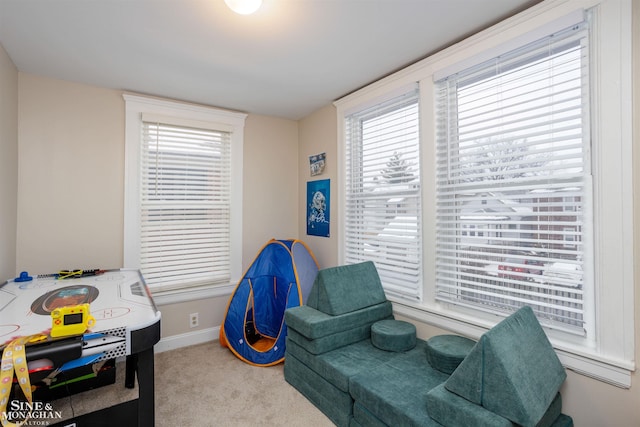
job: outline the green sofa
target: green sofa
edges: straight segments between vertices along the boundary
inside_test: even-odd
[[[415,338],[415,327],[409,323],[393,320],[392,304],[386,299],[374,263],[366,262],[320,270],[305,305],[288,309],[284,314],[288,330],[284,370],[284,378],[339,426],[376,426],[573,427],[572,418],[561,413],[562,403],[559,391],[566,374],[530,307],[524,307],[491,329],[476,342],[454,335],[434,337],[427,341]]]

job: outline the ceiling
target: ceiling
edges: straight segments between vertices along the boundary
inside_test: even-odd
[[[297,120],[351,92],[541,1],[539,0],[265,0],[260,10],[251,16],[237,15],[228,9],[223,0],[0,0],[0,42],[20,72],[103,87],[159,96],[246,112]]]

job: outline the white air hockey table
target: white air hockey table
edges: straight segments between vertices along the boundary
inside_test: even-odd
[[[89,303],[91,315],[96,319],[95,325],[83,336],[102,335],[110,337],[115,343],[107,346],[93,362],[126,356],[126,370],[125,387],[134,388],[136,372],[138,381],[137,425],[141,427],[153,427],[155,423],[154,408],[154,346],[160,339],[160,315],[142,275],[137,269],[108,270],[88,277],[69,278],[61,280],[54,275],[34,276],[29,280],[11,279],[0,286],[0,349],[15,337],[42,333],[47,334],[51,327],[51,311],[59,307]],[[67,362],[64,348],[71,346],[77,347],[80,336],[53,339],[27,346],[26,355],[28,361],[37,357],[47,357],[58,364]],[[97,426],[95,417],[83,423],[80,419],[76,427]],[[97,414],[99,420],[114,421],[110,414]],[[87,346],[86,339],[81,345]]]

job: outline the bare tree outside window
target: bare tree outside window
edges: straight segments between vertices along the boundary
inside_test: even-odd
[[[471,182],[486,181],[497,181],[518,178],[533,177],[541,174],[541,170],[551,158],[550,153],[532,153],[525,140],[507,140],[483,139],[475,141],[467,147],[460,150],[460,156],[462,168],[460,172],[463,181]]]

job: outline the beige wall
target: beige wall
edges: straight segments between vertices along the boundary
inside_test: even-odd
[[[0,283],[16,274],[16,240],[17,206],[18,157],[18,71],[0,44]]]
[[[0,48],[0,195],[5,202],[0,207],[0,271],[5,277],[23,269],[44,272],[69,267],[118,267],[122,261],[122,208],[124,127],[124,106],[119,92],[19,74]],[[337,265],[336,217],[337,207],[337,123],[334,106],[327,106],[297,123],[263,116],[249,116],[245,131],[243,268],[247,267],[265,240],[271,237],[299,237],[308,243],[322,266]],[[640,393],[637,372],[632,377],[632,389],[626,390],[612,386],[569,371],[563,390],[564,411],[573,417],[576,427],[637,426],[640,419]],[[163,318],[163,337],[188,333],[187,313],[200,311],[200,329],[218,326],[221,322],[227,297],[219,297],[161,307]],[[332,221],[330,238],[306,236],[305,224],[306,181],[327,178],[332,180]],[[636,84],[634,88],[634,148],[640,145],[640,45],[636,41],[634,52]],[[309,177],[308,155],[327,152],[327,166],[324,175]],[[636,253],[640,253],[640,194],[635,197],[634,238]],[[425,324],[418,324],[418,334],[423,338],[446,332]],[[640,40],[640,0],[634,0],[635,41]],[[634,186],[640,187],[640,150],[634,150]],[[636,279],[635,292],[636,314],[640,305],[640,285]],[[16,210],[18,235],[16,256],[12,256],[15,238]],[[18,92],[20,103],[20,125],[17,131],[17,106]],[[636,359],[640,352],[640,339],[636,333]],[[635,315],[635,330],[640,332],[640,316]],[[15,202],[16,187],[20,189],[19,202]],[[640,262],[634,275],[640,277]],[[60,251],[62,241],[68,250]]]
[[[295,207],[298,203],[298,127],[295,121],[256,115],[249,115],[246,121],[245,134],[243,177],[243,271],[248,267],[264,244],[271,238],[281,239],[298,238],[297,229],[298,219]]]
[[[335,266],[337,262],[337,211],[336,207],[337,193],[337,122],[336,111],[332,104],[317,111],[299,122],[299,148],[298,167],[300,179],[298,213],[300,219],[298,232],[301,240],[305,241],[313,252],[321,268]],[[330,190],[331,194],[330,203],[330,238],[306,235],[306,186],[308,181],[324,180],[331,179]],[[310,176],[309,156],[326,152],[326,164],[324,172],[320,175]]]
[[[200,299],[165,305],[159,307],[162,316],[161,327],[161,333],[162,339],[173,338],[185,338],[184,342],[189,342],[188,336],[192,334],[211,334],[204,337],[209,339],[198,336],[197,342],[212,340],[218,340],[217,327],[221,326],[229,299],[228,295],[219,297]],[[199,313],[199,327],[191,328],[189,324],[189,313]]]
[[[19,73],[19,160],[17,248],[17,268],[38,274],[51,273],[67,268],[118,268],[122,266],[123,250],[124,112],[124,101],[120,92]]]
[[[19,196],[18,206],[16,262],[18,271],[26,270],[34,273],[51,273],[63,268],[120,268],[123,261],[124,130],[124,103],[122,92],[19,73],[18,77],[19,111],[20,122],[18,136],[19,156],[15,154],[19,168],[14,168]],[[298,131],[297,122],[264,116],[249,115],[245,124],[243,193],[243,269],[247,268],[260,248],[271,238],[297,238],[298,224]],[[162,337],[191,333],[220,326],[228,298],[224,296],[161,306],[163,320]],[[189,328],[188,313],[200,312],[200,326],[193,329]],[[16,230],[16,225],[2,228]]]

